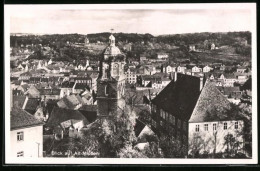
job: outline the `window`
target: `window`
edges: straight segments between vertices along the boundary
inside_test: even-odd
[[[225,121],[224,126],[224,130],[228,129],[227,128],[227,123]]]
[[[216,124],[214,122],[213,127],[213,131],[217,130],[216,129]]]
[[[105,85],[105,95],[108,96],[109,90],[109,89],[108,85]]]
[[[235,129],[238,129],[238,122],[235,122]]]
[[[23,141],[24,139],[24,133],[22,132],[17,132],[17,141]]]
[[[208,124],[204,124],[204,130],[207,131],[208,131]]]
[[[24,152],[22,151],[18,152],[17,153],[17,157],[24,157]]]
[[[199,125],[196,125],[195,130],[197,132],[199,132]]]

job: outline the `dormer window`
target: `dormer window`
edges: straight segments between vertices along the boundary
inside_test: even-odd
[[[109,90],[109,88],[107,84],[105,87],[105,95],[108,96]]]

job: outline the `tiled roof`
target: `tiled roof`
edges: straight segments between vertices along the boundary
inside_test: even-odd
[[[77,110],[67,109],[54,107],[48,120],[47,121],[46,126],[53,127],[57,126],[61,123],[65,121],[72,120],[83,120],[84,123],[87,124],[90,122]]]
[[[175,116],[182,119],[188,120],[190,117],[195,106],[200,93],[200,79],[199,77],[189,76],[191,75],[178,74],[177,76],[177,80],[176,82],[172,81],[152,100],[153,105],[154,104],[165,111],[171,113]]]
[[[62,90],[58,89],[38,89],[41,95],[60,95],[60,91]]]
[[[83,105],[80,109],[79,107],[79,111],[86,117],[89,122],[94,122],[97,118],[97,105]]]
[[[230,108],[230,103],[227,99],[216,87],[212,82],[207,81],[204,86],[202,90],[196,105],[194,109],[190,119],[189,122],[198,122],[213,121],[217,121],[220,119],[224,119],[227,117],[221,114],[226,110]],[[217,114],[218,112],[218,116],[214,116]]]
[[[30,113],[33,114],[34,114],[34,113],[39,105],[40,103],[40,99],[38,98],[29,98],[25,106],[24,110],[25,110]]]
[[[11,112],[11,130],[14,130],[28,127],[32,127],[36,126],[43,125],[43,123],[35,118],[35,117],[30,114],[24,110],[20,108],[13,108]]]
[[[13,106],[15,106],[21,108],[22,108],[26,98],[26,96],[13,96]]]
[[[62,83],[61,88],[73,88],[73,87],[75,83],[76,82],[72,82],[66,81]]]

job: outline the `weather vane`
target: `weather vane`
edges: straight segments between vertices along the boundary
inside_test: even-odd
[[[112,29],[114,28],[110,29],[111,31],[111,35],[113,33],[114,29]]]

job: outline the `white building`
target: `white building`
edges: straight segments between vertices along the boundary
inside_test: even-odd
[[[200,68],[196,66],[195,66],[193,67],[192,68],[192,73],[202,72],[202,68]]]
[[[136,72],[134,68],[128,68],[128,69],[125,73],[127,79],[126,80],[127,82],[131,84],[135,84],[137,81],[137,76]]]
[[[207,82],[202,91],[190,118],[189,123],[189,154],[193,155],[197,153],[202,154],[205,152],[210,153],[222,153],[227,151],[232,146],[233,150],[237,150],[237,152],[243,152],[244,144],[243,134],[244,124],[242,118],[243,117],[236,113],[228,113],[224,111],[231,109],[230,103],[226,97],[210,82]],[[234,140],[234,144],[228,144],[228,136]],[[233,146],[238,145],[235,147]]]
[[[203,67],[203,72],[205,73],[209,72],[214,68],[212,68],[207,65],[208,66]]]
[[[11,132],[10,137],[11,157],[31,157],[35,158],[42,157],[43,155],[43,123],[35,118],[35,117],[28,113],[22,109],[18,108],[13,108],[11,112]]]
[[[167,59],[169,56],[167,53],[157,53],[157,59]]]

